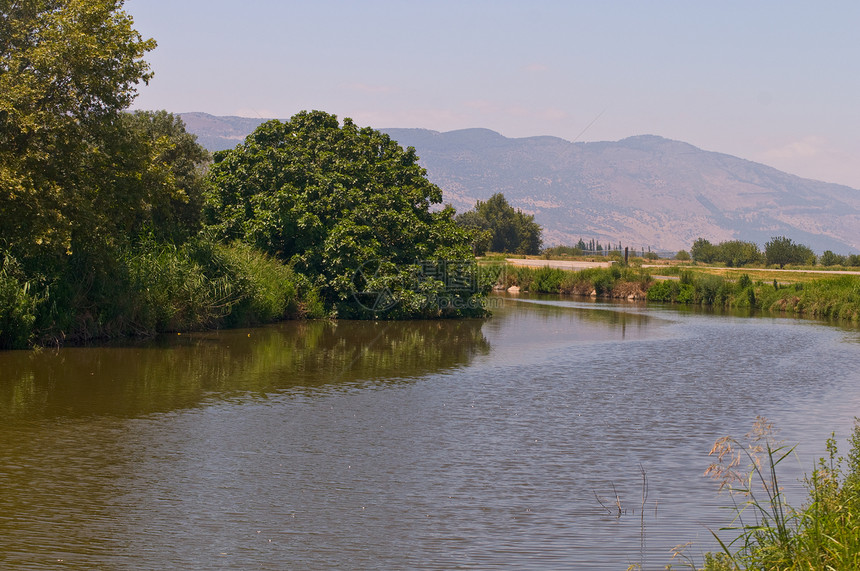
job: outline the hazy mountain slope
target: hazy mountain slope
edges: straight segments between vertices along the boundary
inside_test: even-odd
[[[496,192],[503,192],[512,204],[532,214],[545,229],[545,244],[571,244],[582,238],[664,250],[686,249],[700,236],[715,242],[738,238],[764,244],[771,236],[784,235],[820,251],[830,249],[843,254],[860,251],[860,191],[848,187],[804,179],[733,156],[701,150],[688,144],[649,135],[633,137],[616,142],[573,143],[554,137],[508,138],[487,129],[471,129],[440,133],[427,129],[381,129],[404,146],[414,146],[430,179],[443,189],[445,200],[462,212]],[[181,114],[191,132],[210,150],[232,148],[264,120],[194,114]]]
[[[230,116],[214,116],[209,114],[197,112],[179,114],[186,125],[187,131],[197,135],[198,142],[210,151],[231,149],[244,140],[246,136],[268,119],[259,119]]]
[[[414,129],[385,129],[397,142],[415,147],[431,179],[445,191],[445,198],[460,210],[501,190],[514,205],[533,214],[545,228],[547,243],[573,243],[581,237],[668,249],[687,248],[699,235],[714,241],[738,238],[763,243],[774,235],[786,235],[817,250],[854,251],[860,248],[860,191],[843,186],[804,179],[755,163],[723,154],[704,151],[691,145],[650,135],[633,137],[616,142],[572,143],[553,137],[510,139],[482,128],[444,133]]]

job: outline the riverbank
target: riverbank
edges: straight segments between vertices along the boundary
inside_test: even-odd
[[[110,264],[79,260],[51,276],[29,276],[14,259],[7,257],[0,273],[0,349],[85,342],[96,339],[150,336],[163,332],[199,330],[263,324],[286,319],[325,317],[326,309],[314,284],[279,261],[239,242],[227,246],[201,237],[179,246],[145,242],[109,258]],[[601,262],[538,260],[518,260],[512,263],[483,262],[478,286],[513,291],[737,308],[837,319],[857,323],[860,319],[860,276],[830,272],[825,276],[809,273],[780,274],[793,279],[768,279],[774,270],[743,270],[707,267],[633,267]]]
[[[831,318],[853,322],[860,322],[860,275],[830,274],[826,277],[816,274],[804,274],[802,278],[791,282],[753,278],[753,271],[734,270],[724,275],[713,273],[711,269],[660,267],[658,277],[653,268],[637,268],[614,265],[609,267],[587,268],[576,271],[547,266],[535,267],[509,264],[499,265],[488,264],[484,266],[486,272],[495,277],[496,288],[518,292],[542,293],[700,305],[768,311],[815,317]]]

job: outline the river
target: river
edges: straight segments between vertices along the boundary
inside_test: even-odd
[[[724,435],[744,436],[758,414],[770,418],[798,454],[786,461],[783,482],[793,503],[804,499],[800,477],[811,469],[832,430],[843,448],[860,403],[860,331],[794,318],[717,314],[666,307],[535,298],[497,298],[491,319],[431,322],[289,322],[261,328],[175,335],[139,344],[0,353],[0,567],[34,569],[246,569],[410,568],[623,569],[632,564],[656,570],[671,562],[671,547],[692,541],[685,553],[695,559],[716,547],[709,531],[730,522],[729,499],[704,475],[712,442]]]

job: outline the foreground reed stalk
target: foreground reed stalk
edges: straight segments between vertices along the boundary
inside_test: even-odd
[[[795,447],[787,447],[777,440],[773,426],[766,418],[758,417],[743,443],[729,437],[719,438],[709,454],[717,457],[705,473],[720,482],[720,490],[727,489],[732,499],[735,516],[731,524],[719,530],[732,533],[735,537],[727,543],[712,531],[722,550],[719,554],[705,554],[703,566],[699,567],[682,552],[689,544],[676,548],[674,556],[684,561],[686,567],[708,571],[731,571],[743,569],[780,570],[823,570],[844,571],[860,569],[860,420],[856,420],[849,442],[851,446],[847,461],[838,455],[835,439],[831,437],[827,442],[828,457],[820,459],[813,473],[804,480],[808,490],[808,501],[798,510],[787,503],[778,479],[777,467],[794,452]]]

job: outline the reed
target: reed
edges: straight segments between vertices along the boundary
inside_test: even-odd
[[[701,566],[697,566],[679,550],[675,554],[685,561],[685,567],[707,571],[764,570],[813,570],[852,571],[860,568],[860,420],[856,420],[849,440],[850,448],[847,460],[840,456],[833,436],[826,442],[827,456],[819,460],[815,469],[804,481],[808,492],[807,502],[800,508],[795,508],[786,503],[778,477],[778,466],[795,451],[777,440],[771,423],[760,416],[743,443],[729,437],[719,439],[710,452],[716,459],[705,473],[720,481],[720,489],[728,489],[733,501],[734,520],[719,531],[731,533],[735,538],[727,542],[714,533],[723,551],[706,555]]]
[[[143,238],[133,246],[98,252],[78,252],[70,256],[49,275],[28,273],[11,255],[0,253],[0,349],[23,348],[33,345],[49,345],[127,336],[150,336],[162,332],[253,325],[290,318],[322,316],[323,308],[316,290],[307,279],[294,273],[291,268],[253,248],[239,243],[224,245],[202,236],[179,245]]]

